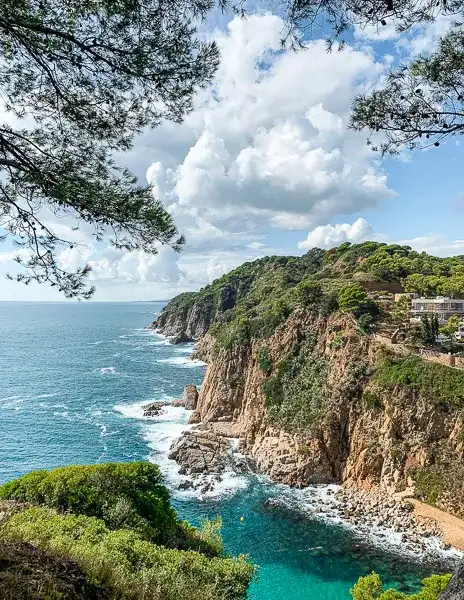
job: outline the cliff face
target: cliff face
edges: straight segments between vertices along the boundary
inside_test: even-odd
[[[432,402],[420,393],[401,385],[388,389],[381,389],[372,382],[376,366],[387,350],[374,336],[360,335],[352,318],[338,313],[325,318],[306,311],[295,312],[269,339],[232,344],[230,348],[218,348],[212,335],[207,333],[200,338],[195,355],[209,362],[197,405],[196,419],[239,439],[242,449],[253,458],[259,470],[277,481],[296,486],[320,483],[339,483],[368,490],[381,489],[389,493],[408,491],[413,493],[419,482],[420,494],[432,494],[427,499],[452,512],[462,515],[463,497],[461,488],[449,484],[449,478],[462,480],[461,464],[464,456],[461,432],[464,425],[460,411]],[[325,400],[314,423],[309,427],[287,429],[273,419],[262,386],[278,369],[278,365],[308,340],[312,340],[310,359],[325,361]],[[204,316],[197,327],[192,322],[193,310],[183,323],[177,321],[177,326],[199,332],[204,326]],[[264,347],[271,368],[263,370],[259,358]],[[169,315],[164,322],[174,323],[174,316]]]
[[[464,371],[426,362],[403,344],[392,344],[375,332],[380,328],[395,330],[403,317],[388,294],[389,286],[407,273],[429,273],[432,264],[445,278],[456,269],[464,269],[462,258],[444,259],[416,253],[409,248],[368,242],[352,246],[346,244],[326,252],[314,248],[302,257],[269,257],[245,264],[196,293],[182,294],[170,302],[153,325],[163,334],[198,340],[195,355],[209,363],[192,422],[207,424],[211,429],[239,438],[242,449],[253,458],[258,468],[275,480],[296,486],[335,482],[368,490],[380,489],[390,493],[416,494],[418,498],[464,517],[464,452],[463,445]]]

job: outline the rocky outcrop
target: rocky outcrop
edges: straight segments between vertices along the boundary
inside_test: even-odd
[[[229,442],[223,437],[218,435],[210,430],[196,429],[184,432],[181,437],[172,444],[170,451],[169,458],[176,461],[180,465],[182,474],[203,474],[220,473],[224,471],[227,462],[226,458],[227,452],[230,448]]]
[[[221,482],[226,471],[238,474],[249,473],[253,470],[250,461],[242,455],[234,451],[230,441],[220,432],[206,426],[202,425],[196,428],[184,432],[181,437],[172,444],[170,451],[169,458],[176,461],[180,465],[179,474],[188,476],[188,478],[180,483],[178,487],[182,490],[193,488],[204,494],[212,490],[216,484]]]
[[[197,405],[199,394],[196,386],[192,384],[189,384],[185,386],[182,398],[177,400],[173,401],[172,406],[179,406],[183,407],[188,410],[195,410],[197,407]]]
[[[417,475],[432,466],[443,465],[448,471],[452,466],[459,470],[464,456],[464,448],[461,434],[464,424],[461,412],[432,402],[404,387],[392,391],[376,391],[376,401],[370,403],[363,399],[363,391],[369,388],[369,377],[364,374],[372,372],[384,347],[372,336],[360,336],[351,318],[337,314],[326,318],[313,316],[307,313],[296,313],[265,342],[257,340],[210,352],[215,340],[208,333],[198,343],[199,356],[209,362],[196,409],[191,422],[227,425],[232,435],[239,437],[241,450],[253,459],[258,470],[269,475],[273,480],[300,487],[312,484],[342,483],[347,487],[394,494],[415,487]],[[258,357],[261,348],[266,345],[270,361],[274,366],[290,355],[295,347],[310,337],[316,340],[313,355],[324,359],[328,365],[327,382],[329,393],[323,410],[314,426],[304,431],[291,432],[279,427],[270,419],[262,389],[268,375],[261,368]],[[462,497],[453,493],[439,499],[438,505],[457,514],[458,506],[463,507]],[[455,480],[462,481],[462,477],[454,476]]]
[[[173,337],[169,340],[171,344],[176,345],[187,343],[194,341],[193,338],[191,338],[184,333],[183,331],[177,335]]]
[[[273,480],[299,487],[315,484],[342,483],[346,488],[380,492],[390,495],[410,490],[421,498],[457,515],[464,516],[464,435],[464,420],[461,411],[426,398],[406,385],[391,389],[371,389],[370,377],[374,371],[381,355],[398,350],[382,342],[382,337],[361,335],[351,316],[335,313],[325,316],[303,309],[296,310],[267,340],[258,336],[215,347],[215,334],[228,311],[246,291],[248,283],[235,281],[214,287],[214,294],[203,290],[197,294],[181,295],[169,304],[154,324],[165,335],[185,335],[198,341],[193,355],[209,364],[190,423],[226,427],[230,436],[240,439],[240,450],[254,461],[258,470],[270,476]],[[286,427],[273,417],[263,392],[263,386],[267,379],[274,376],[280,364],[294,355],[297,348],[311,340],[311,357],[326,364],[323,407],[309,427]],[[435,487],[429,501],[417,487],[429,484]],[[270,367],[263,368],[259,356],[265,349]]]
[[[454,573],[452,578],[443,594],[440,596],[439,600],[464,600],[464,559],[462,559]]]
[[[143,411],[143,417],[156,417],[163,413],[163,408],[168,404],[165,402],[156,401],[145,405],[142,407]]]
[[[220,320],[224,312],[233,308],[238,300],[248,292],[250,283],[248,280],[239,277],[200,294],[190,293],[181,294],[169,303],[161,312],[158,318],[148,327],[168,336],[172,336],[174,340],[191,341],[200,339],[207,333],[213,322]]]

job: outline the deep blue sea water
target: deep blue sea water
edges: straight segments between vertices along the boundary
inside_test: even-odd
[[[170,443],[186,426],[189,413],[180,408],[168,407],[164,415],[154,420],[142,419],[141,405],[152,400],[167,400],[180,396],[186,383],[202,384],[204,365],[187,360],[191,346],[170,346],[164,338],[144,329],[155,317],[164,303],[0,303],[0,483],[34,469],[110,461],[150,460],[159,463],[173,492],[173,502],[182,517],[196,524],[201,518],[221,515],[226,550],[236,553],[247,553],[260,568],[258,578],[250,590],[250,600],[348,600],[350,588],[360,576],[376,569],[386,583],[408,590],[414,590],[421,578],[437,569],[436,565],[402,556],[365,538],[341,524],[302,511],[308,494],[319,494],[323,503],[325,489],[298,491],[274,485],[259,477],[227,477],[214,492],[204,497],[176,491],[177,468],[166,458]],[[271,505],[266,501],[270,498],[278,501]]]

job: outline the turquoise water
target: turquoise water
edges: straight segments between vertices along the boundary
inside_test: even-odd
[[[157,420],[142,420],[140,406],[147,401],[179,397],[186,383],[202,384],[204,365],[187,361],[191,347],[172,347],[161,337],[144,329],[161,309],[163,303],[0,303],[0,482],[33,470],[71,464],[151,459],[160,464],[173,491],[173,501],[181,516],[195,523],[204,517],[222,516],[224,541],[228,551],[247,553],[260,567],[259,577],[250,590],[252,600],[341,600],[349,598],[349,589],[359,576],[376,569],[386,582],[407,590],[414,590],[422,577],[444,567],[395,554],[335,522],[325,522],[302,511],[306,494],[271,484],[261,477],[227,477],[213,493],[203,498],[176,491],[177,469],[167,458],[167,451],[172,440],[185,426],[189,414],[182,409],[171,408]],[[277,500],[271,505],[266,502],[269,498]]]

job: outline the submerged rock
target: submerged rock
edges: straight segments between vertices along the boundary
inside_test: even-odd
[[[162,414],[163,410],[162,410],[167,404],[168,403],[157,401],[156,401],[143,406],[143,416],[146,417],[154,417],[159,415]]]

